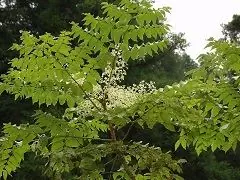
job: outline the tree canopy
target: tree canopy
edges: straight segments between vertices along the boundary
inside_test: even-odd
[[[23,165],[26,154],[36,157],[36,161],[47,165],[39,165],[40,174],[46,173],[49,178],[64,179],[102,179],[106,178],[119,179],[181,179],[181,165],[185,160],[174,160],[169,152],[165,152],[158,147],[131,139],[131,130],[135,127],[143,129],[152,129],[155,125],[160,124],[170,131],[180,134],[175,144],[175,150],[181,146],[185,149],[193,147],[199,155],[203,151],[220,149],[226,152],[232,149],[236,149],[239,138],[238,126],[239,122],[239,60],[240,48],[238,43],[220,40],[209,39],[208,47],[213,50],[199,57],[200,66],[188,72],[188,79],[163,88],[156,87],[153,82],[142,81],[132,85],[124,85],[126,74],[133,72],[127,65],[135,62],[140,66],[151,56],[155,56],[160,52],[167,51],[172,52],[166,55],[184,59],[183,63],[184,69],[181,74],[195,66],[187,55],[173,54],[178,47],[174,45],[172,50],[172,39],[180,37],[178,45],[184,45],[180,35],[169,38],[169,27],[166,23],[166,14],[170,9],[166,7],[154,9],[149,1],[137,1],[123,0],[117,5],[103,3],[103,13],[102,17],[85,14],[83,26],[72,22],[72,28],[61,32],[59,36],[48,33],[42,35],[37,33],[23,32],[19,43],[15,43],[11,49],[15,51],[15,58],[11,60],[9,72],[1,76],[0,93],[6,92],[14,95],[16,99],[29,99],[41,108],[34,114],[34,120],[18,125],[10,123],[4,124],[2,136],[0,140],[0,175],[5,179]],[[65,111],[61,114],[44,111],[44,107],[55,106],[60,105]],[[153,59],[154,65],[160,62],[167,71],[178,66],[170,66],[177,61],[172,60],[164,65],[165,61]],[[16,4],[5,4],[10,7]]]
[[[234,16],[233,14],[232,20],[226,24],[223,25],[223,33],[225,36],[225,38],[230,39],[232,41],[239,42],[240,34],[239,36],[240,32],[240,15],[235,14]]]
[[[167,177],[180,178],[174,172],[181,172],[177,161],[172,160],[169,154],[162,153],[160,149],[136,142],[123,142],[128,132],[122,138],[117,136],[117,130],[129,124],[133,124],[135,114],[141,115],[135,109],[142,98],[154,91],[153,83],[141,83],[137,86],[127,88],[117,84],[124,78],[125,64],[129,59],[135,60],[147,54],[151,55],[166,47],[167,39],[153,41],[159,37],[164,37],[168,30],[168,26],[164,24],[167,8],[156,10],[151,8],[151,4],[146,1],[139,3],[126,0],[121,2],[120,6],[104,3],[103,5],[105,17],[101,18],[86,14],[84,28],[80,28],[77,24],[73,24],[72,31],[63,31],[57,39],[48,33],[37,38],[25,31],[21,37],[22,43],[13,45],[12,49],[19,50],[19,58],[15,58],[11,63],[12,67],[7,74],[2,76],[1,90],[15,94],[16,98],[31,98],[33,102],[49,105],[59,103],[68,105],[63,117],[59,118],[40,111],[36,114],[36,122],[32,124],[23,124],[19,126],[8,124],[4,125],[4,136],[1,143],[1,171],[4,179],[19,166],[26,152],[33,151],[50,160],[49,166],[50,175],[63,178],[63,173],[69,173],[77,168],[82,178],[98,179],[104,177],[107,173],[115,179],[122,177],[133,179],[142,177],[161,178]],[[104,158],[112,163],[112,168],[104,167]],[[101,133],[110,132],[110,138],[101,137]],[[115,165],[114,160],[118,160],[119,164]]]

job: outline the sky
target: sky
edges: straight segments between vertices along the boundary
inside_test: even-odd
[[[154,6],[157,7],[168,6],[172,8],[171,13],[167,16],[168,22],[172,27],[172,31],[178,33],[176,32],[181,32],[185,33],[185,37],[190,44],[186,51],[193,59],[196,59],[198,55],[204,52],[204,48],[207,43],[207,39],[211,37],[218,38],[223,37],[222,32],[221,24],[225,24],[230,21],[231,21],[233,14],[240,14],[240,0],[155,0]]]

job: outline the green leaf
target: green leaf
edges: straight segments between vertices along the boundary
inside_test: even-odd
[[[175,132],[176,131],[174,125],[170,123],[165,123],[163,124],[165,128],[173,132]]]
[[[8,172],[5,170],[4,169],[2,173],[3,175],[3,179],[6,180],[7,180]]]
[[[182,147],[186,150],[187,144],[187,142],[185,138],[180,138],[179,141],[180,139],[180,143]]]
[[[219,146],[220,145],[216,142],[218,141],[213,141],[212,145],[211,146],[211,150],[214,152]]]
[[[134,60],[138,58],[138,49],[137,48],[133,48],[131,52],[131,58]]]
[[[113,39],[116,44],[120,42],[120,39],[122,35],[122,31],[120,30],[113,29],[111,32],[112,39]]]
[[[72,96],[67,96],[67,101],[68,107],[74,107],[75,103],[75,102]]]
[[[145,32],[145,29],[143,28],[139,28],[139,30],[137,32],[137,36],[138,36],[140,40],[143,40]]]
[[[178,149],[181,143],[179,139],[175,144],[175,151]]]
[[[63,141],[59,138],[54,142],[53,142],[51,147],[51,151],[56,152],[62,151],[64,147],[64,141]]]
[[[125,50],[127,51],[123,51],[123,59],[126,61],[128,61],[131,56],[131,54],[129,50]]]
[[[220,110],[219,107],[215,106],[213,107],[211,112],[212,116],[213,117],[217,116]]]
[[[85,91],[89,92],[93,90],[93,85],[89,82],[85,81],[82,86]]]
[[[66,99],[67,98],[63,95],[60,95],[59,98],[59,104],[62,105],[65,103]]]
[[[113,179],[116,180],[122,180],[124,178],[126,180],[131,180],[131,178],[125,173],[127,172],[114,172],[113,175]]]
[[[66,146],[71,147],[79,147],[80,145],[80,141],[81,141],[83,140],[79,140],[76,138],[68,138],[66,142]]]

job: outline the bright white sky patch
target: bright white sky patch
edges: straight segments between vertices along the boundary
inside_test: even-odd
[[[199,54],[203,53],[204,48],[207,43],[207,39],[211,37],[218,38],[223,37],[222,32],[221,34],[222,29],[220,25],[231,21],[233,14],[240,14],[240,0],[155,0],[155,6],[157,7],[168,6],[172,8],[171,13],[168,17],[168,22],[172,27],[172,32],[181,32],[185,33],[185,37],[190,44],[190,45],[186,51],[191,57],[195,59]]]

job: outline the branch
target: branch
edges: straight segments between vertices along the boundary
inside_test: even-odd
[[[56,138],[59,137],[68,137],[80,139],[87,139],[94,140],[107,141],[112,141],[112,139],[107,139],[97,138],[83,137],[69,136],[70,135],[62,136],[64,135],[60,136],[59,135],[55,136],[51,136]]]
[[[133,126],[139,119],[143,119],[143,115],[144,116],[151,110],[156,107],[156,105],[160,104],[159,103],[155,103],[153,106],[146,111],[144,113],[131,123],[130,127],[129,127],[127,132],[122,140],[123,141],[126,139],[130,132]]]
[[[87,94],[83,88],[76,80],[76,78],[75,80],[71,74],[70,74],[68,70],[64,68],[64,69],[66,72],[70,77],[77,85],[81,90],[87,98],[88,100],[89,98],[89,100],[97,110],[101,111],[99,107],[95,104],[88,94]],[[62,68],[64,66],[60,63],[62,62],[60,62],[55,58],[54,58],[59,64]]]

